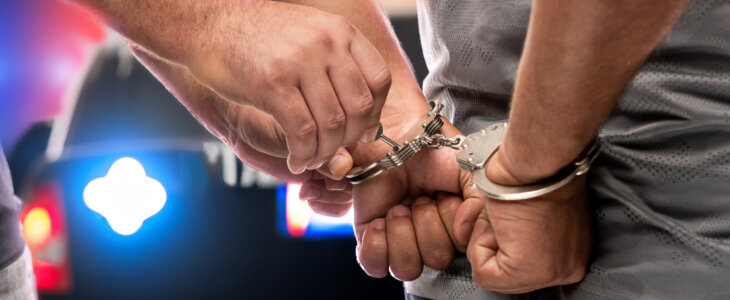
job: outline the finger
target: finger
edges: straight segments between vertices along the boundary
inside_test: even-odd
[[[273,116],[253,107],[240,105],[223,100],[226,106],[223,109],[229,112],[228,123],[235,128],[237,135],[243,142],[248,144],[255,149],[261,152],[277,157],[286,158],[289,153],[286,142],[286,136],[280,125],[276,121]]]
[[[335,180],[339,180],[343,179],[346,174],[353,168],[354,162],[352,157],[349,151],[345,147],[340,147],[330,161],[317,170],[322,174],[329,178]]]
[[[289,154],[287,161],[289,169],[293,173],[298,174],[303,172],[316,153],[317,147],[317,125],[301,93],[298,89],[291,89],[283,93],[283,102],[277,103],[264,102],[264,106],[262,110],[273,115],[276,121],[280,124],[286,135],[286,141]]]
[[[308,200],[308,204],[313,211],[318,214],[330,217],[342,217],[346,215],[351,210],[352,206],[352,202],[339,204],[320,202],[316,201]]]
[[[454,248],[450,238],[439,216],[438,210],[435,202],[427,197],[421,197],[416,200],[412,209],[413,220],[413,224],[416,235],[417,244],[424,264],[432,269],[439,270],[445,269],[450,265],[454,258]]]
[[[323,203],[334,204],[343,204],[352,202],[352,196],[350,193],[339,191],[331,191],[327,189],[324,180],[308,180],[304,182],[303,181],[299,196],[303,200],[309,200]]]
[[[253,168],[266,173],[282,181],[295,182],[300,182],[309,178],[308,174],[295,175],[290,173],[285,160],[279,157],[285,157],[288,152],[280,127],[272,122],[271,116],[257,110],[260,114],[265,115],[260,121],[253,124],[255,132],[268,132],[264,136],[269,138],[253,138],[261,143],[246,142],[244,138],[250,132],[244,131],[235,131],[226,123],[232,120],[238,122],[232,128],[241,128],[247,118],[228,118],[229,112],[241,114],[250,113],[255,113],[253,109],[250,111],[241,106],[228,102],[201,84],[184,68],[174,64],[167,63],[133,46],[131,49],[141,62],[160,78],[162,82],[180,82],[187,83],[182,85],[166,84],[167,88],[191,111],[198,121],[206,127],[209,131],[232,147],[238,156],[244,163]],[[209,96],[193,97],[189,95],[205,95]],[[270,151],[262,151],[262,147]]]
[[[327,74],[323,72],[322,74],[313,73],[301,79],[301,90],[308,107],[312,114],[317,126],[317,149],[313,158],[307,167],[309,169],[316,169],[320,167],[333,156],[337,149],[343,146],[343,139],[345,135],[345,127],[348,122],[347,117],[340,104],[338,98],[333,89],[331,81]]]
[[[462,243],[458,243],[454,233],[454,228],[453,228],[455,216],[462,201],[460,197],[453,196],[452,194],[442,193],[437,193],[436,203],[438,211],[441,221],[455,246],[457,251],[465,254],[466,248],[466,244]]]
[[[352,189],[352,185],[346,180],[333,180],[328,178],[324,180],[325,184],[326,187],[328,191],[335,191],[340,192],[351,193]]]
[[[419,277],[422,271],[422,263],[411,218],[410,210],[405,205],[397,205],[390,210],[386,216],[386,230],[388,249],[388,260],[392,276],[401,281],[412,281]]]
[[[469,242],[467,250],[467,259],[472,266],[473,272],[472,276],[479,286],[483,288],[492,287],[492,282],[500,282],[494,279],[500,278],[498,271],[502,268],[498,265],[496,257],[498,249],[496,238],[486,215],[486,210],[482,210],[482,212],[476,221],[474,226],[474,230]]]
[[[480,213],[485,207],[485,201],[480,198],[466,198],[459,206],[454,217],[454,226],[453,224],[454,236],[458,244],[465,247],[468,243],[473,232],[475,223]]]
[[[381,217],[370,222],[366,228],[362,237],[362,241],[357,245],[357,254],[358,260],[363,270],[371,277],[382,278],[388,275],[388,245],[385,228],[385,220]]]
[[[239,159],[246,165],[280,180],[286,182],[303,182],[312,177],[311,172],[307,172],[299,174],[292,174],[288,168],[287,163],[285,159],[268,155],[258,151],[245,143],[236,143],[233,147],[234,151]]]
[[[354,222],[357,231],[361,224],[366,224],[376,218],[382,217],[394,206],[399,203],[403,202],[403,197],[408,191],[408,187],[407,182],[403,182],[396,176],[379,176],[362,183],[353,188],[354,212]],[[388,171],[392,174],[401,171],[396,169]]]
[[[353,61],[351,56],[344,56],[337,65],[330,67],[329,72],[333,86],[343,110],[347,118],[347,123],[344,138],[345,145],[349,145],[357,141],[368,143],[374,141],[376,131],[379,120],[379,110],[382,109],[382,104],[375,113],[376,105],[372,92],[364,78],[358,65]]]
[[[391,83],[391,74],[385,61],[375,48],[365,37],[360,34],[356,34],[350,45],[350,50],[353,60],[359,68],[361,73],[371,92],[373,99],[373,107],[372,114],[379,119],[380,113],[385,102]]]

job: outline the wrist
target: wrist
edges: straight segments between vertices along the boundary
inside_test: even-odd
[[[462,176],[466,174],[460,170],[458,165],[455,160],[457,150],[449,147],[444,147],[439,149],[424,149],[411,159],[405,162],[404,169],[407,179],[411,184],[411,190],[413,194],[421,194],[425,193],[431,195],[440,192],[459,194],[462,192],[461,188]],[[442,117],[444,122],[438,133],[450,138],[462,134],[456,127]]]
[[[516,172],[511,165],[506,162],[506,160],[503,149],[499,149],[494,155],[489,162],[485,170],[487,178],[496,183],[504,185],[523,185],[531,183],[528,179],[522,179],[513,174]]]
[[[205,17],[191,20],[198,25],[192,27],[184,41],[181,50],[174,61],[188,68],[198,80],[207,79],[212,82],[217,82],[215,76],[221,76],[226,67],[230,62],[224,59],[242,59],[238,57],[230,58],[233,49],[240,46],[240,41],[251,38],[247,32],[248,28],[252,28],[256,25],[251,24],[252,14],[261,9],[266,1],[258,0],[244,0],[240,1],[234,1],[228,4],[222,4],[218,2],[212,2],[204,12],[197,15]]]
[[[421,125],[417,123],[431,110],[429,106],[417,84],[413,85],[410,81],[394,76],[392,82],[393,82],[383,107],[380,120],[384,130],[383,134],[394,139],[399,140],[413,128]],[[408,139],[413,137],[404,137]]]
[[[570,148],[553,147],[548,151],[528,151],[533,148],[528,144],[517,149],[512,148],[506,135],[504,140],[488,163],[485,171],[488,178],[495,183],[505,185],[531,185],[551,178],[565,172],[570,168],[587,163],[588,168],[600,148],[600,143],[594,139],[586,145],[574,146]]]
[[[581,142],[580,139],[569,136],[562,136],[558,138],[547,138],[554,135],[539,133],[532,133],[529,129],[525,129],[515,122],[510,122],[507,132],[494,158],[490,163],[494,168],[495,179],[510,181],[512,185],[518,185],[534,183],[553,175],[566,166],[579,156],[588,142]]]

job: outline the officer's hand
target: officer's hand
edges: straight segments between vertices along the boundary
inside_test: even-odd
[[[141,48],[135,46],[130,49],[139,60],[160,80],[206,129],[231,148],[241,160],[249,166],[286,182],[302,182],[315,177],[320,179],[320,173],[311,171],[300,174],[292,174],[287,167],[286,159],[288,152],[285,136],[281,128],[272,116],[252,107],[240,105],[226,100],[195,80],[186,69],[178,65],[167,62]],[[341,159],[338,163],[325,165],[320,169],[321,173],[331,173],[328,167],[332,166],[336,174],[343,174],[351,168],[351,160],[347,151],[342,147],[337,154],[344,156],[344,166]]]
[[[208,39],[191,52],[190,56],[183,62],[195,78],[228,100],[240,104],[254,107],[273,116],[283,131],[288,151],[288,167],[294,173],[300,173],[307,169],[316,169],[329,160],[341,146],[351,144],[364,136],[372,140],[390,84],[390,73],[384,60],[363,35],[344,18],[309,7],[271,1],[254,1],[241,4],[240,10],[235,4],[222,18],[211,19],[206,29]]]

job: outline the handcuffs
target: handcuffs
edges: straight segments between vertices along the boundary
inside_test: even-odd
[[[463,170],[472,173],[472,184],[481,192],[489,198],[501,200],[524,200],[541,196],[556,190],[570,182],[576,177],[585,175],[600,152],[600,141],[597,137],[575,160],[552,176],[532,184],[515,186],[497,184],[487,178],[485,169],[489,161],[499,149],[501,143],[507,130],[507,122],[493,124],[481,130],[465,136],[458,135],[450,138],[438,133],[443,124],[440,113],[443,105],[430,102],[432,109],[419,124],[419,126],[410,130],[405,136],[402,145],[383,135],[381,125],[375,140],[379,139],[391,146],[392,150],[383,155],[380,159],[347,175],[346,180],[355,185],[365,182],[383,173],[389,169],[400,166],[411,157],[423,149],[438,149],[444,147],[448,147],[459,150],[456,156],[457,165]]]

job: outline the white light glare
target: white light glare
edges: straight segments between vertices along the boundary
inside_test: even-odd
[[[131,235],[137,231],[145,220],[154,215],[162,209],[166,201],[166,191],[160,182],[147,176],[143,167],[136,159],[125,157],[116,161],[109,170],[106,176],[94,179],[87,185],[83,193],[84,202],[89,208],[105,217],[113,230],[122,235]]]

